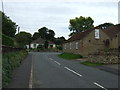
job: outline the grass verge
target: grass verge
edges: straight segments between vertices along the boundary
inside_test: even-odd
[[[105,65],[101,63],[97,63],[86,61],[80,63],[87,66],[96,66]]]
[[[19,67],[21,63],[27,55],[28,53],[25,51],[20,51],[16,52],[4,53],[2,57],[2,87],[6,87],[12,78],[12,72],[15,68]]]
[[[69,60],[81,58],[83,57],[79,54],[67,53],[61,53],[63,54],[59,54],[58,57],[65,59],[69,59]]]

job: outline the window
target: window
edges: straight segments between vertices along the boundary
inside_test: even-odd
[[[70,43],[70,49],[72,49],[72,43]]]
[[[66,43],[64,46],[64,49],[66,49]]]
[[[76,49],[78,49],[78,41],[76,41]]]
[[[95,29],[95,39],[99,39],[100,37],[99,33],[99,29]]]

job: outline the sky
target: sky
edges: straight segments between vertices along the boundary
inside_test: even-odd
[[[33,34],[33,33],[39,31],[37,30],[43,27],[46,27],[50,29],[54,30],[55,34],[56,34],[55,37],[59,37],[63,36],[67,39],[69,38],[70,30],[68,29],[69,25],[69,21],[70,19],[74,19],[76,17],[85,16],[83,17],[88,17],[90,16],[94,21],[94,26],[107,22],[110,22],[114,24],[118,24],[118,1],[120,0],[1,0],[3,1],[4,9],[5,14],[8,16],[20,27],[20,31],[25,31],[30,33]],[[0,10],[2,10],[2,7],[0,7]]]

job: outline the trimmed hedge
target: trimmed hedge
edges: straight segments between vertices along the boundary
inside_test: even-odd
[[[27,52],[25,51],[18,51],[20,52],[15,52],[7,53],[3,54],[2,59],[2,87],[3,87],[7,86],[10,81],[12,77],[12,72],[16,67],[20,66],[20,65],[22,61],[25,57],[26,55],[27,57]]]
[[[14,41],[11,37],[5,36],[7,35],[2,34],[2,45],[13,46],[14,46]]]

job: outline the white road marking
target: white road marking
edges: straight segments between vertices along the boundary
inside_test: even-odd
[[[32,76],[33,72],[33,61],[31,63],[31,68],[30,77],[29,84],[29,88],[32,88],[32,80],[33,74]],[[33,60],[33,56],[32,59]]]
[[[82,75],[72,70],[67,67],[63,67],[66,69],[79,76],[82,77]]]
[[[53,61],[59,65],[61,65],[59,62],[55,61]]]
[[[94,83],[94,84],[101,88],[104,88],[102,89],[108,90],[99,84],[95,82]]]
[[[52,60],[54,59],[50,58],[48,59]]]

